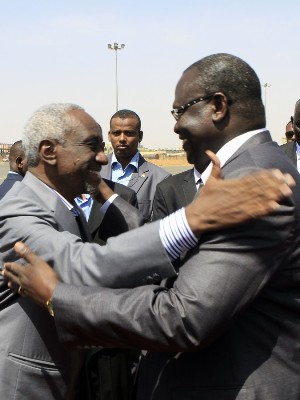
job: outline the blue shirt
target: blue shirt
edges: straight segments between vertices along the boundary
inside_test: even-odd
[[[126,166],[124,170],[123,169],[122,165],[118,162],[114,153],[112,155],[111,167],[112,169],[112,176],[111,181],[119,183],[125,186],[128,186],[128,184],[131,178],[133,173],[138,171],[139,153],[138,151],[132,158],[128,165]]]

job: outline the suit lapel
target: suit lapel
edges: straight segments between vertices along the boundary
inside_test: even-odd
[[[186,174],[182,183],[183,194],[185,201],[185,205],[191,203],[195,196],[196,192],[196,186],[194,176],[194,170],[192,169],[190,170],[188,170]]]
[[[139,157],[138,170],[132,174],[131,178],[128,183],[127,187],[128,187],[132,189],[137,193],[143,185],[144,183],[148,178],[149,171],[149,167],[147,161],[140,155]]]
[[[253,146],[262,144],[268,142],[272,142],[272,139],[270,134],[267,130],[265,131],[257,134],[250,138],[228,159],[222,167],[222,170],[228,164],[232,161],[238,157],[245,151],[249,148],[252,148]]]
[[[40,203],[44,206],[45,209],[49,210],[52,214],[58,227],[58,231],[68,231],[80,237],[81,237],[78,225],[75,218],[55,192],[54,192],[38,179],[34,175],[29,172],[27,172],[22,182],[29,187],[34,191],[36,196],[40,199]]]

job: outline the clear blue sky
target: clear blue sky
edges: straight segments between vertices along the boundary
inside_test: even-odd
[[[22,129],[30,114],[40,106],[52,102],[74,102],[84,107],[102,126],[105,140],[110,116],[115,112],[115,52],[107,50],[107,43],[125,43],[125,49],[118,52],[119,78],[119,108],[133,109],[141,116],[144,133],[144,145],[154,148],[166,147],[179,148],[180,142],[173,131],[174,124],[170,111],[173,102],[175,86],[183,70],[192,63],[207,55],[218,52],[228,52],[243,58],[255,69],[263,84],[267,83],[271,85],[267,90],[267,122],[274,139],[280,143],[287,122],[294,109],[295,102],[300,98],[299,39],[300,0],[265,0],[216,0],[212,2],[197,0],[174,1],[160,0],[145,1],[137,0],[84,0],[0,0],[1,107],[0,116],[0,142],[13,142],[21,138]]]

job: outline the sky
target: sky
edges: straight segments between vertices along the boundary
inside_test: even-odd
[[[174,122],[171,112],[175,88],[183,71],[194,62],[210,54],[224,52],[239,56],[252,66],[260,78],[262,85],[267,84],[267,88],[262,87],[262,97],[266,104],[267,124],[274,140],[281,144],[286,124],[293,113],[295,102],[300,98],[299,43],[300,26],[299,22],[300,2],[292,0],[216,0],[212,1],[192,0],[154,0],[150,1],[134,0],[50,0],[0,0],[0,67],[1,75],[0,142],[9,143],[21,139],[23,127],[30,116],[40,106],[54,102],[69,102],[79,104],[101,124],[106,142],[110,116],[116,111],[115,61],[115,51],[108,50],[108,43],[125,44],[125,49],[117,51],[118,63],[118,107],[133,110],[140,115],[144,134],[143,145],[154,149],[165,148],[176,149],[182,146],[173,130]]]

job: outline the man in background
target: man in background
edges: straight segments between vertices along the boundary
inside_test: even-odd
[[[286,143],[289,143],[295,141],[295,138],[293,126],[293,118],[291,115],[291,118],[289,122],[288,123],[287,122],[285,135],[286,139]]]
[[[5,195],[17,181],[21,181],[23,178],[27,170],[27,164],[21,140],[19,140],[12,145],[10,149],[9,157],[9,161],[10,169],[5,179],[0,186],[0,201]]]
[[[294,114],[292,121],[292,125],[294,136],[294,140],[291,141],[285,144],[280,147],[286,154],[290,159],[296,167],[299,172],[300,172],[300,98],[296,103],[295,105]]]
[[[153,200],[157,184],[170,175],[167,171],[145,160],[138,150],[138,147],[143,138],[143,132],[141,129],[141,121],[139,116],[133,111],[124,109],[118,111],[111,117],[110,124],[110,129],[108,133],[108,140],[110,141],[114,151],[108,158],[108,164],[102,168],[102,177],[103,177],[122,184],[134,190],[137,193],[138,207],[145,219],[150,219],[151,215]]]

